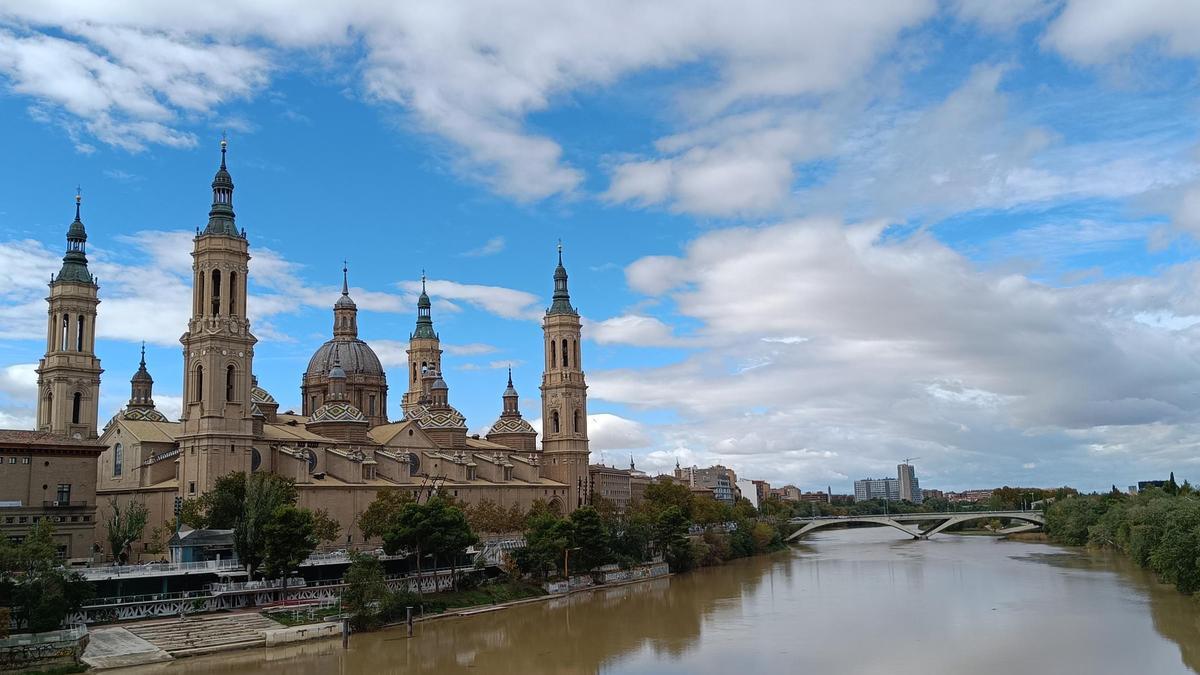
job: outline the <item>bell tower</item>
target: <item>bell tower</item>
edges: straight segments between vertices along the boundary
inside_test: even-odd
[[[253,349],[257,339],[251,334],[246,311],[248,263],[250,259],[245,233],[237,231],[232,203],[233,182],[226,166],[227,142],[221,140],[221,163],[212,183],[213,200],[208,225],[194,238],[193,263],[193,315],[181,340],[184,356],[182,431],[178,438],[181,450],[179,484],[180,496],[187,498],[198,496],[212,487],[218,477],[234,471],[250,471],[253,434],[251,391]]]
[[[76,215],[67,232],[67,248],[60,271],[50,282],[46,352],[37,369],[38,381],[37,426],[39,430],[81,439],[97,439],[98,404],[101,368],[99,359],[95,355],[95,335],[98,300],[98,283],[88,269],[85,249],[87,236],[81,217],[81,194],[77,192],[75,199]]]
[[[417,404],[423,393],[422,373],[426,370],[441,373],[440,361],[442,353],[439,336],[434,330],[431,315],[431,302],[425,288],[426,278],[423,271],[422,276],[422,291],[418,300],[418,313],[415,329],[410,335],[410,347],[407,351],[408,357],[408,374],[409,386],[403,400],[403,407],[406,411],[410,407]]]
[[[542,445],[543,452],[542,472],[545,477],[566,484],[568,496],[564,511],[569,512],[583,505],[590,490],[588,479],[589,443],[587,433],[586,383],[580,357],[581,324],[579,314],[571,305],[567,283],[567,273],[562,263],[562,248],[559,244],[559,261],[554,274],[554,291],[551,305],[543,319],[545,362],[541,388],[543,416]]]

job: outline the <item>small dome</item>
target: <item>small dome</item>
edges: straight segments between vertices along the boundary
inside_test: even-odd
[[[536,432],[530,423],[524,419],[519,417],[511,417],[509,418],[502,418],[492,425],[491,429],[488,431],[488,435],[506,433],[527,433],[536,434]]]
[[[334,305],[335,309],[356,309],[356,305],[348,294],[342,294]]]
[[[309,418],[309,423],[334,422],[368,422],[364,414],[348,402],[331,402],[320,407]]]
[[[330,372],[336,359],[347,376],[360,375],[384,376],[384,371],[377,356],[368,344],[358,339],[334,339],[326,342],[316,351],[310,360],[306,372],[306,377],[326,377]]]
[[[439,429],[466,430],[466,421],[464,416],[458,411],[452,407],[435,410],[424,408],[421,415],[417,420],[419,425],[422,429]]]
[[[278,404],[271,394],[261,387],[253,386],[251,392],[251,400],[253,404],[263,404],[273,405]]]
[[[126,408],[121,414],[122,419],[132,421],[168,422],[169,420],[160,412],[153,408],[136,408],[130,409]]]

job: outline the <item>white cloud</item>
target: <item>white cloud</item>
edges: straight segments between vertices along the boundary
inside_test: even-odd
[[[588,321],[584,327],[585,336],[601,344],[627,344],[637,346],[682,346],[686,341],[674,335],[671,327],[656,318],[642,315],[629,314],[610,318],[597,322]]]
[[[37,376],[35,371],[37,367],[36,363],[8,365],[0,369],[0,394],[19,400],[35,400],[37,395]]]
[[[494,255],[501,252],[505,249],[506,242],[504,236],[497,236],[491,238],[480,247],[466,251],[462,255],[468,257],[484,257]]]
[[[540,320],[543,310],[538,308],[544,299],[531,293],[504,287],[462,283],[446,280],[427,280],[426,285],[427,291],[431,297],[453,302],[457,301],[464,302],[485,311],[507,319]],[[412,293],[417,293],[421,288],[421,282],[400,282],[397,286]]]
[[[360,58],[347,68],[358,74],[366,98],[407,112],[406,121],[447,141],[450,163],[503,193],[526,200],[574,192],[585,176],[565,159],[562,144],[525,124],[527,115],[548,109],[571,92],[612,85],[631,72],[696,63],[712,66],[713,79],[685,94],[680,106],[697,116],[713,115],[747,102],[837,91],[867,69],[901,32],[931,16],[937,5],[931,0],[876,0],[847,4],[752,2],[698,6],[687,2],[542,3],[407,5],[371,0],[296,7],[260,0],[249,0],[219,12],[151,3],[82,5],[64,0],[34,3],[1,2],[0,72],[7,74],[12,88],[51,108],[39,111],[42,118],[63,123],[84,149],[83,135],[135,150],[149,143],[194,144],[192,133],[178,129],[185,114],[211,115],[230,100],[254,95],[272,74],[296,61],[296,53],[334,54],[329,62]],[[744,156],[693,162],[680,173],[680,188],[692,196],[717,175],[735,175],[758,191],[769,193],[784,181],[776,166],[754,165]],[[752,179],[771,172],[771,186],[756,186]]]
[[[953,0],[950,4],[951,9],[959,19],[977,24],[991,31],[1009,31],[1025,23],[1043,18],[1052,12],[1058,4],[1056,0],[1008,0],[1001,2],[995,2],[991,0]]]
[[[1200,4],[1186,0],[1143,0],[1133,3],[1116,0],[1068,0],[1066,7],[1049,27],[1043,39],[1044,44],[1081,63],[1100,64],[1119,58],[1141,43],[1153,42],[1171,56],[1194,56],[1200,53]]]
[[[640,449],[650,446],[653,440],[647,428],[641,422],[610,413],[589,413],[588,418],[588,428],[589,446],[593,454],[593,461],[598,459],[598,453],[606,451]],[[540,432],[543,424],[543,418],[539,417],[530,421],[532,426]]]
[[[641,409],[672,411],[679,420],[654,427],[660,445],[691,448],[706,461],[727,460],[744,474],[822,484],[887,470],[905,456],[919,456],[930,486],[1003,483],[1027,462],[1038,461],[1043,481],[1087,484],[1093,473],[1158,471],[1191,455],[1195,447],[1179,443],[1162,448],[1128,430],[1166,425],[1186,439],[1199,432],[1200,401],[1191,393],[1200,377],[1200,333],[1188,323],[1147,324],[1137,317],[1156,312],[1179,317],[1200,315],[1200,267],[1184,263],[1152,278],[1134,277],[1054,289],[1016,274],[982,270],[925,233],[885,237],[882,223],[843,226],[835,221],[813,219],[757,228],[715,230],[689,243],[684,254],[634,262],[626,272],[632,286],[664,295],[707,346],[678,363],[649,369],[589,372],[589,395]],[[1124,464],[1087,463],[1090,446],[1115,442],[1136,450],[1122,455]]]

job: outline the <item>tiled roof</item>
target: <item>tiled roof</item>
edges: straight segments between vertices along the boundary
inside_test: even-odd
[[[0,429],[0,447],[16,447],[37,449],[39,447],[51,448],[56,447],[89,448],[100,450],[104,448],[98,440],[78,439],[48,432],[28,430]]]

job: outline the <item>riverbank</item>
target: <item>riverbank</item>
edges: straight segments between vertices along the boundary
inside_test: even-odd
[[[183,659],[154,668],[157,675],[268,675],[276,673],[367,673],[371,675],[447,675],[472,672],[499,675],[537,675],[560,672],[695,675],[803,670],[834,672],[895,672],[898,663],[918,664],[921,672],[1002,675],[1023,671],[1056,673],[1190,675],[1200,660],[1196,604],[1120,556],[1044,544],[979,537],[948,537],[914,542],[887,528],[823,532],[790,550],[625,586],[601,587],[475,613],[457,611],[414,626],[414,640],[400,627],[353,635],[346,650],[336,638]]]

